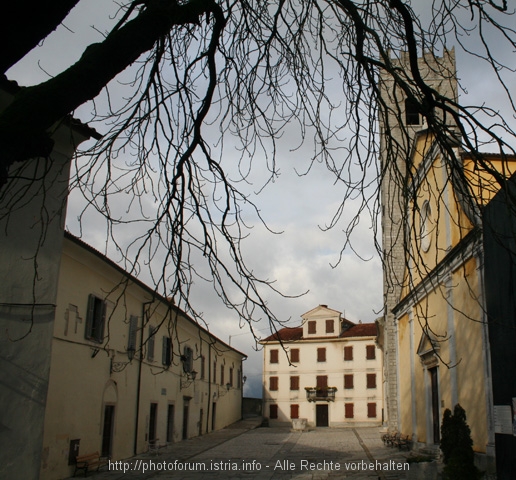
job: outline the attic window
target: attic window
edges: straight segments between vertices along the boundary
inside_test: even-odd
[[[311,334],[315,334],[316,332],[316,321],[309,321],[308,324],[308,333]]]
[[[334,333],[334,320],[326,320],[326,333]]]
[[[405,109],[406,125],[419,125],[421,124],[419,112],[419,107],[418,102],[412,99],[408,98],[405,101]]]

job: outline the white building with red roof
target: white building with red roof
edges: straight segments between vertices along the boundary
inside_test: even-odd
[[[302,323],[299,327],[283,329],[259,342],[264,346],[263,383],[263,413],[272,423],[303,423],[304,418],[308,426],[333,427],[381,424],[383,408],[382,355],[377,343],[377,327],[375,323],[356,324],[344,318],[341,312],[328,308],[325,304],[319,306],[302,315]]]

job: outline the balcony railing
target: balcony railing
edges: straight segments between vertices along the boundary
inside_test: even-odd
[[[334,387],[319,388],[317,387],[305,387],[307,399],[309,402],[324,401],[335,401],[335,394],[338,388]]]

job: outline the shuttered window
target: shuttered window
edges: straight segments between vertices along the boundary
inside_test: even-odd
[[[295,419],[299,418],[299,405],[295,404],[291,404],[293,405],[290,405],[290,417],[291,419]]]
[[[162,364],[165,366],[170,366],[172,362],[172,343],[170,337],[168,337],[164,336],[162,342],[163,346],[162,347]]]
[[[290,390],[299,390],[299,376],[290,376]]]
[[[352,403],[345,403],[345,418],[354,418],[354,404]]]
[[[273,349],[271,350],[270,351],[270,363],[278,363],[279,361],[279,352],[277,349]]]
[[[353,374],[345,374],[344,377],[344,388],[347,389],[353,389],[354,387],[354,378]]]
[[[130,351],[135,352],[136,350],[136,345],[138,325],[138,318],[139,317],[131,315],[129,321],[129,329],[127,349],[128,353]]]
[[[372,373],[374,374],[367,374],[367,388],[372,389],[376,388],[376,374]]]
[[[326,362],[326,348],[317,348],[317,362]]]
[[[270,419],[277,419],[278,417],[278,405],[274,404],[271,404],[269,407],[269,415]]]
[[[368,418],[376,418],[377,414],[376,409],[376,403],[369,403],[367,404]]]
[[[367,345],[366,348],[366,359],[375,359],[376,357],[376,350],[374,345]]]
[[[269,390],[272,391],[277,391],[278,389],[278,377],[274,376],[269,378]]]
[[[293,363],[299,363],[300,360],[299,349],[295,348],[297,349],[291,349],[290,353],[291,357],[290,361]]]
[[[90,294],[88,298],[88,304],[85,334],[85,338],[98,343],[102,343],[104,338],[104,329],[107,307],[107,303],[102,299],[92,294]]]
[[[344,348],[344,359],[345,361],[349,361],[353,360],[353,346],[347,346],[345,347]]]

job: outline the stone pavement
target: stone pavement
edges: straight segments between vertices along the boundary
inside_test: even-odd
[[[128,479],[163,480],[227,479],[274,480],[331,480],[344,478],[394,480],[407,479],[407,466],[405,462],[408,453],[382,445],[379,427],[333,428],[318,428],[303,432],[294,432],[288,428],[266,427],[260,428],[261,418],[256,417],[238,422],[222,430],[174,444],[156,454],[142,454],[125,461],[113,462],[97,474],[89,474],[88,478],[96,480],[123,480]]]

